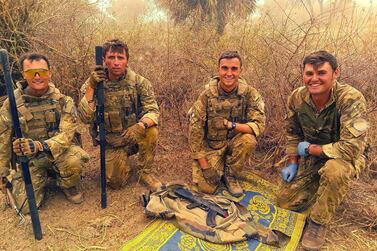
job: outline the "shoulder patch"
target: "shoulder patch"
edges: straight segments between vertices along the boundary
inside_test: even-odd
[[[365,119],[361,118],[359,118],[354,121],[353,122],[352,124],[347,127],[350,132],[356,137],[358,137],[363,134],[365,133],[369,126],[368,127],[368,123]]]

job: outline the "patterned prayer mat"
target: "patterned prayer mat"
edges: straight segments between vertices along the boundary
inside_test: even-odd
[[[284,246],[279,248],[266,245],[252,239],[247,241],[223,245],[211,243],[192,236],[181,231],[168,221],[156,220],[141,233],[133,239],[127,242],[121,249],[123,251],[149,250],[170,251],[176,250],[189,251],[228,251],[235,250],[239,251],[244,250],[284,250],[291,251],[297,248],[305,222],[305,215],[286,210],[275,206],[278,187],[259,177],[253,174],[249,174],[241,183],[246,192],[241,201],[243,205],[247,206],[256,221],[261,224],[272,229],[280,231],[290,237]]]

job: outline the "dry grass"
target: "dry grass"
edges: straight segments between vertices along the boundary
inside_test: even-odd
[[[375,100],[377,89],[375,82],[377,78],[377,16],[374,8],[364,9],[345,4],[339,9],[329,9],[316,16],[305,13],[302,5],[297,6],[291,1],[268,1],[259,18],[239,19],[234,18],[225,28],[224,34],[220,36],[212,26],[203,23],[199,30],[184,24],[175,26],[173,21],[165,20],[128,22],[125,27],[85,1],[68,1],[50,0],[39,3],[38,12],[30,13],[27,23],[33,25],[32,29],[25,30],[26,36],[12,37],[11,44],[0,31],[0,47],[27,42],[31,48],[46,53],[52,61],[54,82],[66,93],[74,97],[77,102],[80,98],[79,88],[94,65],[94,45],[114,37],[124,39],[130,47],[130,67],[152,81],[161,111],[160,139],[156,161],[157,170],[164,181],[175,180],[177,172],[185,182],[190,182],[190,155],[187,143],[187,126],[185,114],[200,92],[208,78],[216,74],[217,58],[221,51],[229,49],[240,51],[244,61],[243,76],[260,91],[265,101],[268,121],[266,131],[260,140],[257,155],[249,163],[252,169],[275,181],[279,181],[278,172],[273,166],[281,158],[285,141],[283,132],[286,98],[293,89],[301,85],[300,63],[305,55],[315,50],[325,49],[335,54],[341,63],[341,79],[362,91],[368,102],[370,122],[369,139],[371,143],[370,162],[361,179],[353,184],[344,202],[337,212],[326,245],[328,250],[376,250],[376,239],[377,157],[375,148],[377,140],[376,116],[377,104]],[[139,210],[134,194],[142,189],[138,185],[135,191],[124,190],[129,201],[124,201],[122,192],[113,194],[114,208]],[[142,225],[127,235],[117,233],[128,229],[124,225],[114,227],[111,238],[118,244],[134,236],[144,223],[140,214],[133,222]],[[83,244],[67,232],[58,240],[73,239],[79,249],[95,246],[115,247],[105,241],[101,244],[101,237]],[[89,191],[98,190],[93,184],[98,174],[92,165],[87,172],[85,187]],[[64,228],[55,224],[50,227],[56,235],[54,228]],[[96,150],[87,148],[94,155]],[[48,215],[54,219],[57,215]],[[133,205],[126,207],[127,202]]]

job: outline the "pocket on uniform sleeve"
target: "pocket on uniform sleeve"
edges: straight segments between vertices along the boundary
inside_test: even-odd
[[[351,133],[354,137],[358,137],[365,133],[367,130],[369,126],[368,127],[368,122],[364,119],[363,118],[359,118],[354,121],[346,127]]]

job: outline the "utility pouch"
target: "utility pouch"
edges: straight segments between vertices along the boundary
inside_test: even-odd
[[[17,108],[20,114],[24,117],[25,121],[29,121],[33,119],[33,116],[29,109],[23,104],[17,107]]]
[[[127,128],[128,128],[133,125],[136,124],[137,120],[136,119],[136,115],[137,114],[133,113],[131,114],[126,118],[127,124]]]
[[[56,123],[56,116],[55,111],[46,111],[45,114],[45,121],[48,123]]]
[[[111,131],[114,132],[123,132],[122,120],[121,119],[120,115],[118,111],[112,111],[108,113],[109,115],[109,119],[111,127]]]

